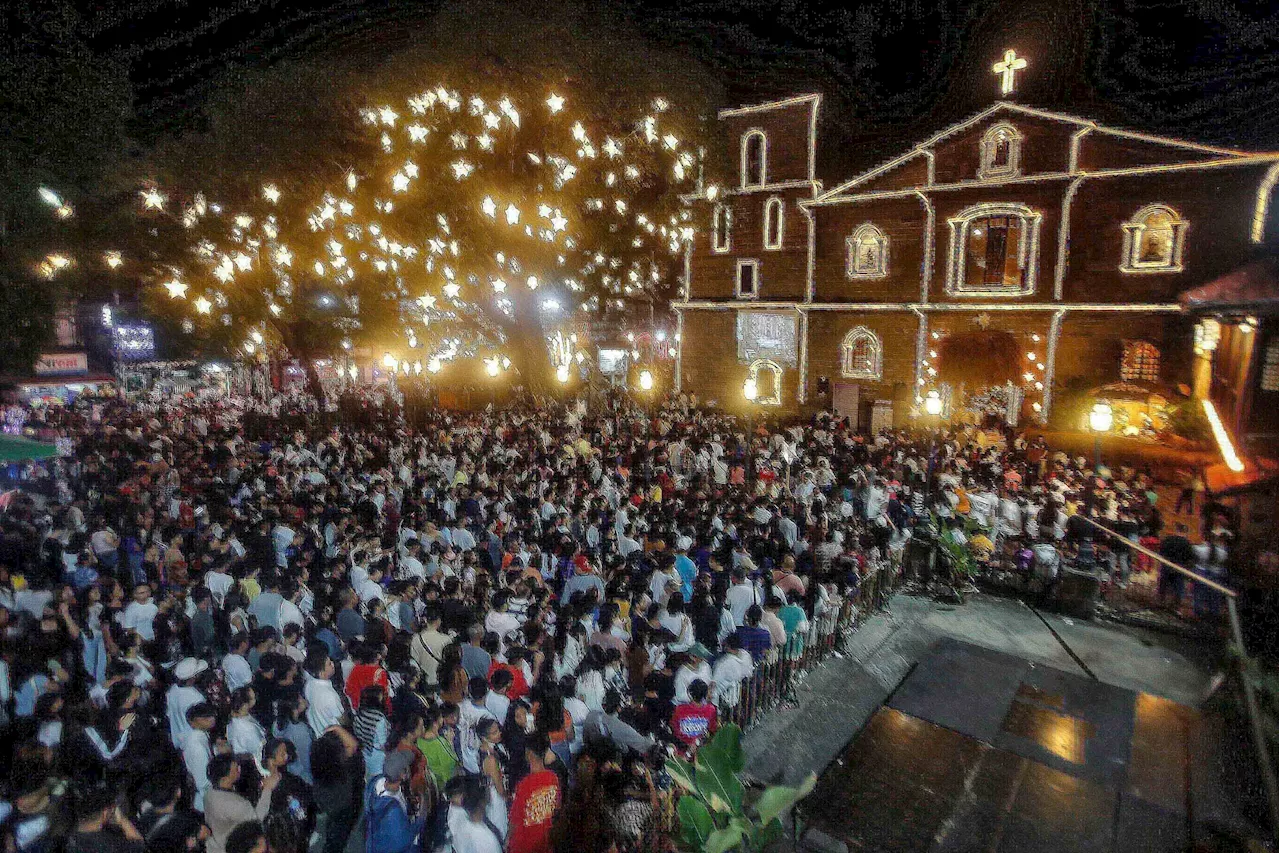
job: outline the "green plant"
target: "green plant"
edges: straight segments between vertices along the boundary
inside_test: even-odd
[[[749,810],[744,802],[745,789],[740,777],[745,765],[745,757],[741,744],[742,730],[735,724],[725,724],[698,751],[693,762],[674,757],[667,760],[667,770],[682,790],[676,809],[684,848],[697,853],[725,853],[729,851],[760,851],[782,834],[781,816],[811,791],[816,783],[816,774],[811,774],[799,787],[769,786]]]
[[[971,578],[977,574],[978,568],[973,556],[967,545],[958,541],[949,527],[931,513],[931,522],[936,532],[936,541],[938,549],[955,577]],[[971,536],[978,527],[977,523],[966,517],[964,524],[967,534]]]
[[[1188,399],[1180,402],[1168,409],[1167,427],[1168,431],[1179,437],[1192,441],[1202,443],[1210,442],[1212,435],[1211,429],[1201,403],[1197,400]]]

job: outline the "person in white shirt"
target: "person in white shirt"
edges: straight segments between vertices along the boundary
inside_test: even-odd
[[[122,613],[120,619],[122,627],[127,631],[131,630],[136,631],[141,639],[149,642],[155,640],[155,635],[153,622],[158,612],[158,605],[153,600],[150,587],[146,584],[140,584],[135,587],[133,599]]]
[[[296,625],[300,628],[305,628],[305,621],[303,612],[299,604],[304,596],[304,590],[294,581],[288,581],[284,588],[284,598],[280,605],[278,620],[281,632],[290,624]]]
[[[733,570],[732,577],[734,582],[726,594],[726,603],[733,617],[736,627],[742,627],[745,623],[745,616],[748,609],[754,604],[760,604],[762,596],[758,585],[748,579],[746,573],[743,569],[739,568]]]
[[[288,566],[287,549],[294,543],[296,534],[294,530],[281,521],[274,528],[271,535],[276,557],[277,566],[283,568]]]
[[[486,616],[484,623],[485,630],[497,634],[500,640],[502,650],[505,650],[508,636],[520,628],[520,621],[508,611],[509,593],[505,590],[500,590],[493,595],[493,608]]]
[[[367,606],[374,599],[385,599],[384,591],[381,585],[381,581],[384,574],[384,562],[380,560],[369,566],[368,577],[356,589],[362,604]]]
[[[187,718],[187,714],[190,708],[206,701],[205,696],[194,685],[195,678],[209,667],[206,661],[189,657],[183,659],[175,666],[174,673],[176,683],[170,687],[166,695],[166,713],[169,724],[171,741],[176,748],[182,748],[190,728]]]
[[[214,601],[219,609],[221,609],[227,592],[231,589],[234,580],[231,575],[222,571],[221,565],[216,565],[205,574],[205,585],[212,592]]]
[[[256,694],[252,687],[242,687],[232,693],[230,701],[231,707],[231,716],[227,724],[226,735],[231,751],[234,755],[251,758],[261,774],[266,775],[263,763],[263,752],[266,741],[266,734],[262,725],[250,714],[256,701]]]
[[[701,680],[714,688],[712,670],[706,659],[710,656],[708,651],[701,643],[694,643],[687,652],[689,659],[677,670],[674,681],[674,703],[679,704],[689,702],[690,698],[688,690],[690,684],[696,680]]]
[[[251,637],[246,633],[240,633],[231,638],[229,642],[229,653],[224,657],[221,666],[228,689],[234,691],[251,683],[253,678],[252,670],[247,660],[246,655],[251,644]]]
[[[741,648],[741,643],[736,635],[730,635],[724,642],[724,652],[717,660],[712,674],[715,690],[712,694],[714,703],[721,708],[735,708],[740,699],[742,683],[752,676],[755,667],[750,653]]]
[[[513,682],[513,677],[510,671],[505,669],[499,669],[494,671],[490,681],[490,689],[484,700],[484,707],[498,720],[506,720],[511,703],[507,693]]]
[[[212,705],[202,702],[187,710],[187,721],[190,727],[181,746],[184,764],[193,781],[195,792],[193,807],[196,811],[203,813],[205,795],[211,786],[208,774],[208,766],[213,754],[213,748],[210,733],[216,722],[216,711]]]
[[[307,721],[317,739],[331,726],[341,724],[346,716],[347,710],[342,697],[332,683],[335,667],[323,644],[318,644],[308,652],[304,670],[307,676],[304,692],[304,696],[308,703]]]
[[[469,773],[477,774],[481,772],[479,757],[480,739],[475,727],[483,718],[497,719],[485,706],[484,702],[488,692],[488,685],[484,678],[475,677],[470,680],[468,687],[468,696],[459,706],[458,736],[460,749],[460,757],[464,770]]]

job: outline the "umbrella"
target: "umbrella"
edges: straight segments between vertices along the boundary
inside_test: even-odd
[[[58,451],[56,445],[7,434],[0,434],[0,461],[9,462],[31,460],[38,460],[56,456]]]

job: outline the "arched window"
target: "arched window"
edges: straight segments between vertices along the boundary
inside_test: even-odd
[[[780,405],[782,398],[782,368],[774,361],[767,359],[756,359],[750,364],[748,376],[755,383],[756,391],[755,403],[761,405]]]
[[[1176,211],[1166,205],[1154,204],[1139,210],[1123,227],[1124,237],[1120,270],[1127,273],[1178,272],[1183,270],[1183,248],[1187,224]]]
[[[842,343],[842,375],[847,378],[880,381],[882,370],[882,349],[880,339],[871,331],[865,327],[859,326],[851,330],[845,337]]]
[[[1160,351],[1150,342],[1137,340],[1124,341],[1121,369],[1121,379],[1128,381],[1136,381],[1157,382],[1159,375]]]
[[[712,218],[712,248],[714,252],[722,253],[730,251],[732,223],[732,210],[723,204],[718,204],[713,207]]]
[[[946,293],[953,295],[1027,295],[1034,292],[1038,261],[1038,244],[1042,215],[1023,204],[988,203],[972,206],[951,220],[951,250],[947,273]]]
[[[978,178],[985,179],[1019,175],[1022,134],[1012,125],[1005,122],[991,126],[984,134],[980,144],[980,160]]]
[[[887,266],[888,240],[882,231],[873,224],[867,223],[857,228],[851,236],[846,239],[847,254],[846,263],[846,273],[848,278],[879,278],[887,275]]]
[[[741,148],[741,187],[763,186],[766,182],[767,172],[767,140],[763,131],[756,129],[748,132],[742,137]]]
[[[765,204],[763,222],[764,238],[764,249],[769,250],[778,250],[782,248],[784,229],[784,207],[783,202],[780,198],[772,197]]]

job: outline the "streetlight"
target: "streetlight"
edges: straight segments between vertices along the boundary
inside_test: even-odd
[[[936,443],[936,433],[930,429],[930,448],[927,463],[927,510],[932,513],[934,504],[934,476]],[[931,417],[937,418],[941,414],[943,407],[943,402],[939,392],[935,389],[928,392],[924,401],[924,407],[927,414]]]
[[[743,388],[744,397],[750,402],[754,403],[758,395],[758,388],[756,380],[752,378],[748,378],[744,383]]]
[[[1096,402],[1089,414],[1089,426],[1095,436],[1095,452],[1094,456],[1095,468],[1095,473],[1099,472],[1101,468],[1100,458],[1101,450],[1101,435],[1110,431],[1113,423],[1113,412],[1111,406],[1104,402]]]
[[[941,414],[943,406],[943,402],[939,393],[937,390],[930,390],[926,396],[924,403],[925,409],[928,415],[936,417]]]
[[[744,382],[743,391],[744,396],[748,402],[748,432],[746,438],[747,468],[754,484],[755,474],[754,459],[751,448],[752,439],[754,431],[755,402],[758,396],[758,385],[756,379],[749,376]]]

